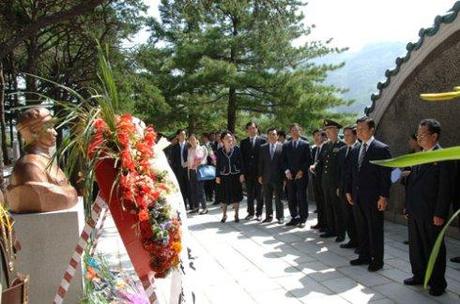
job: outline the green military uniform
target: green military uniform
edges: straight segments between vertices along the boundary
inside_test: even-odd
[[[316,166],[322,173],[321,178],[321,183],[324,195],[325,207],[324,209],[326,217],[326,233],[321,236],[323,237],[328,237],[337,236],[337,241],[343,241],[345,234],[344,212],[343,203],[337,194],[337,190],[339,186],[339,161],[338,157],[339,151],[346,144],[338,139],[338,140],[334,142],[330,141],[326,142],[323,147]],[[341,125],[330,120],[325,120],[325,127],[334,127],[341,128]]]

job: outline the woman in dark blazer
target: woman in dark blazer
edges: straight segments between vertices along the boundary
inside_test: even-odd
[[[238,214],[239,208],[239,204],[243,198],[242,188],[242,184],[244,181],[244,176],[242,172],[242,162],[240,149],[235,144],[233,135],[230,131],[226,131],[221,134],[221,139],[223,143],[223,147],[217,151],[216,176],[216,182],[220,187],[220,198],[222,205],[223,216],[221,222],[225,224],[227,217],[227,206],[232,203],[235,211],[235,222],[239,222],[239,218]]]

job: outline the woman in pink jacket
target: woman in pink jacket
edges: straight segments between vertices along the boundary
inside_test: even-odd
[[[201,204],[202,210],[199,214],[204,214],[208,213],[205,197],[204,190],[204,181],[199,181],[197,177],[198,175],[198,167],[207,163],[207,159],[208,153],[206,147],[200,145],[198,139],[194,134],[190,134],[188,140],[190,146],[188,149],[188,154],[187,163],[188,173],[190,188],[190,201],[191,209],[190,214],[198,213],[199,209],[199,205]]]

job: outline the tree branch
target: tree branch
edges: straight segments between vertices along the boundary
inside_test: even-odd
[[[37,31],[50,25],[56,24],[73,18],[87,13],[91,11],[106,0],[88,0],[84,2],[79,4],[67,10],[55,13],[51,15],[38,18],[35,22],[27,26],[21,31],[6,41],[1,43],[0,52],[0,61],[10,52],[15,48],[23,41],[33,36]]]

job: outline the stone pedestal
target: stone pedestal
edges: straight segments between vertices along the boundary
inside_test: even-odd
[[[80,199],[78,204],[73,208],[65,210],[53,212],[28,214],[12,214],[15,221],[15,227],[16,235],[21,244],[22,248],[17,257],[17,265],[18,271],[30,275],[30,304],[52,303],[65,271],[85,224],[84,211],[82,200]],[[63,303],[80,303],[80,299],[83,294],[83,285],[81,271],[77,271]],[[81,270],[81,263],[77,269]]]

